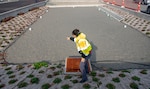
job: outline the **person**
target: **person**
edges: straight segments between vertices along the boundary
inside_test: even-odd
[[[86,38],[86,35],[85,34],[80,32],[78,29],[74,29],[72,32],[72,37],[67,37],[67,40],[70,40],[76,43],[76,46],[78,51],[81,55],[82,59],[81,57],[80,68],[80,69],[82,76],[82,80],[79,82],[82,83],[88,80],[87,75],[89,73],[88,66],[88,60],[91,56],[92,46],[91,45]]]

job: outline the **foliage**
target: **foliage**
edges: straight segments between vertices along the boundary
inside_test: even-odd
[[[61,82],[62,80],[60,78],[56,78],[53,82],[53,83],[57,83],[57,84]]]
[[[22,88],[27,86],[29,84],[26,82],[22,82],[18,84],[18,86],[17,84],[18,88]]]
[[[78,80],[72,80],[71,79],[72,83],[76,84],[74,83],[78,83]]]
[[[147,74],[147,70],[141,70],[140,73],[143,74]]]
[[[67,84],[63,85],[60,87],[63,89],[69,89],[71,87]]]
[[[109,89],[115,89],[115,86],[113,84],[109,83],[105,85],[107,86],[106,87]]]
[[[38,84],[39,82],[39,78],[35,77],[33,77],[30,82],[33,84],[34,83]]]
[[[97,76],[101,77],[105,77],[105,75],[104,74],[100,74]]]
[[[33,78],[35,76],[31,74],[26,77],[28,78]]]
[[[33,64],[35,69],[40,69],[42,67],[48,67],[48,63],[46,62],[37,62]]]
[[[15,76],[16,75],[13,75],[9,76],[9,78],[14,78]]]
[[[120,80],[117,76],[116,78],[112,78],[112,82],[113,81],[117,83],[121,82],[120,81]]]
[[[133,75],[132,80],[139,81],[140,81],[140,78],[136,76],[134,76]]]
[[[11,75],[9,74],[15,73],[13,71],[9,71],[5,74]]]
[[[130,87],[133,89],[139,89],[137,84],[133,82],[131,84],[130,82]]]
[[[83,88],[86,89],[90,89],[92,87],[87,83],[83,85]]]
[[[94,71],[93,71],[89,74],[94,77],[94,75],[95,77],[97,73]]]
[[[44,89],[48,89],[52,86],[48,83],[44,83],[46,84],[43,84],[41,88]]]
[[[71,79],[72,77],[73,76],[67,75],[66,75],[64,79]]]
[[[119,74],[119,76],[123,78],[124,77],[125,77],[127,76],[123,73]]]
[[[129,73],[131,72],[128,70],[122,70],[122,72]]]
[[[12,79],[14,80],[11,80],[7,83],[12,84],[18,81],[17,79]]]
[[[92,77],[92,80],[96,82],[100,81],[99,80],[98,78],[94,77]]]

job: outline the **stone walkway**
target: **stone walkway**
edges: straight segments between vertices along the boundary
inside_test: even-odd
[[[43,67],[39,69],[34,69],[34,66],[31,64],[27,64],[19,65],[21,64],[16,65],[12,65],[4,66],[0,65],[0,89],[20,89],[18,88],[25,89],[48,89],[49,86],[49,89],[149,89],[150,87],[150,69],[133,69],[118,71],[114,71],[110,70],[106,71],[100,70],[102,71],[92,71],[88,76],[88,81],[84,83],[79,83],[79,82],[81,79],[80,75],[68,75],[64,74],[64,64],[59,63],[55,63],[55,64],[48,65],[48,67]]]

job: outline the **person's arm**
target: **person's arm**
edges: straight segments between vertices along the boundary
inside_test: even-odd
[[[74,42],[74,39],[76,38],[72,37],[67,37],[67,40],[70,40]]]

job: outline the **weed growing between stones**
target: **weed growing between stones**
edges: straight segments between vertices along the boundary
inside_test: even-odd
[[[60,87],[63,89],[69,89],[71,87],[67,84],[63,85]]]
[[[25,72],[26,71],[22,71],[21,73],[20,71],[20,75],[24,74]]]
[[[17,75],[12,75],[10,76],[9,77],[9,78],[13,78]]]
[[[127,76],[123,73],[120,73],[119,76],[120,77],[124,78],[125,77]]]
[[[108,83],[107,85],[106,83],[106,87],[109,89],[115,89],[115,87],[112,83]]]
[[[19,87],[17,88],[22,88],[27,86],[29,84],[26,82],[20,82],[17,86]]]
[[[31,74],[26,77],[28,78],[33,78],[35,76]]]
[[[59,78],[55,78],[55,81],[54,79],[53,83],[57,83],[57,84],[61,82],[62,80]]]
[[[66,75],[64,79],[66,80],[67,79],[71,79],[73,77],[69,75]]]
[[[92,79],[94,82],[98,82],[100,80],[96,77],[92,77]]]
[[[78,80],[70,80],[73,84],[78,83]]]
[[[133,82],[131,84],[130,82],[130,87],[133,89],[139,89],[137,84]]]
[[[15,73],[13,71],[9,71],[5,74],[11,75],[9,74]]]
[[[130,71],[128,70],[122,70],[122,72],[126,73],[130,73]]]
[[[93,71],[89,74],[94,77],[95,77],[97,73],[94,71]]]
[[[143,74],[147,74],[147,70],[141,70],[140,73]]]
[[[105,77],[105,74],[100,74],[97,76],[101,77]]]
[[[48,77],[46,78],[52,78],[52,75],[50,74],[46,76]]]
[[[117,83],[121,82],[120,81],[120,80],[117,76],[116,78],[112,78],[112,82],[113,81]]]
[[[35,83],[38,84],[39,82],[39,78],[35,77],[34,77],[29,81],[33,84]]]
[[[132,80],[139,81],[140,81],[140,78],[136,76],[134,76],[133,75]]]
[[[12,84],[13,84],[19,80],[15,79],[12,79],[14,80],[11,80],[7,83]]]
[[[52,86],[48,83],[46,83],[42,85],[41,88],[44,89],[48,89]]]
[[[92,87],[87,83],[83,85],[83,88],[86,89],[90,89]]]

